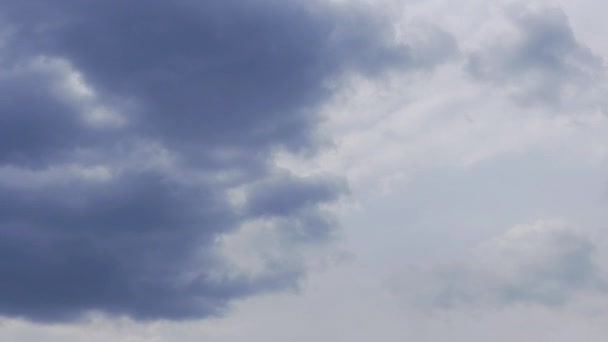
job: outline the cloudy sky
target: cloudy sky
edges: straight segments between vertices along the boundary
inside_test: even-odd
[[[239,341],[606,341],[608,312],[608,90],[605,6],[598,0],[525,1],[449,0],[132,0],[0,0],[0,341],[234,342]]]

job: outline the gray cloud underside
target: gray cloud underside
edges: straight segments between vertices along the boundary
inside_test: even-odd
[[[351,70],[371,76],[389,69],[421,66],[407,46],[390,46],[383,21],[360,9],[294,1],[69,1],[4,1],[0,1],[0,221],[0,314],[44,321],[72,320],[91,310],[143,319],[176,319],[204,317],[221,313],[231,300],[262,292],[295,287],[303,269],[269,261],[266,272],[258,276],[230,274],[226,262],[215,253],[217,236],[236,231],[242,223],[261,218],[279,218],[290,244],[329,240],[334,222],[319,205],[335,200],[346,189],[342,181],[331,178],[300,178],[275,169],[268,157],[277,146],[297,152],[316,150],[316,108],[329,94],[324,82]],[[78,73],[92,94],[79,95],[62,88],[66,68]],[[92,124],[86,114],[100,106],[120,115],[121,124]],[[246,190],[246,203],[240,208],[230,201],[228,191],[238,186]]]

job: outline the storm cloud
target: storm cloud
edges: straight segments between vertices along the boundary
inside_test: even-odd
[[[186,319],[221,314],[232,300],[264,292],[294,288],[303,274],[302,266],[268,260],[263,273],[237,273],[218,251],[222,235],[238,232],[242,225],[255,220],[279,220],[290,238],[284,243],[303,244],[330,239],[335,224],[322,205],[336,200],[346,189],[344,181],[333,177],[300,177],[278,169],[271,161],[272,153],[281,148],[296,153],[312,153],[320,147],[315,128],[320,119],[316,110],[331,94],[326,82],[352,71],[370,78],[392,68],[406,69],[418,65],[408,46],[391,44],[390,30],[380,18],[360,7],[298,1],[71,1],[0,1],[0,221],[0,314],[42,321],[74,320],[91,311],[143,319]],[[241,191],[246,203],[236,203],[231,193]]]

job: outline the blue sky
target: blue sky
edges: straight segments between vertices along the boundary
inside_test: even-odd
[[[596,1],[410,1],[271,1],[34,1],[0,1],[0,276],[0,339],[11,341],[239,341],[246,340],[393,341],[538,341],[603,341],[608,300],[606,210],[608,203],[608,110],[602,5]]]

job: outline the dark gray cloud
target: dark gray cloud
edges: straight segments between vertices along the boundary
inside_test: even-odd
[[[559,9],[546,7],[534,9],[524,6],[505,7],[505,16],[514,32],[505,31],[499,32],[484,48],[469,54],[466,69],[474,78],[488,82],[504,90],[516,100],[524,105],[541,105],[555,107],[581,102],[581,98],[586,99],[590,93],[594,93],[599,81],[603,76],[603,61],[587,47],[577,40],[565,14]]]
[[[42,70],[31,70],[31,68],[16,68],[12,70],[3,70],[0,80],[0,107],[2,111],[0,118],[0,163],[16,163],[34,165],[42,163],[47,163],[62,157],[62,152],[76,144],[84,145],[94,142],[100,133],[94,130],[85,131],[85,122],[78,115],[78,108],[67,99],[59,96],[53,89],[55,78],[53,74]]]
[[[294,179],[288,176],[281,176],[254,184],[247,199],[247,210],[251,215],[260,216],[288,216],[292,214],[294,210],[306,208],[319,202],[328,201],[334,199],[336,193],[341,193],[346,185],[340,183],[340,180],[330,179]]]
[[[293,288],[302,275],[303,267],[274,259],[260,275],[238,274],[218,252],[220,236],[232,233],[251,220],[268,219],[278,222],[288,244],[328,240],[335,225],[322,204],[336,200],[346,189],[342,181],[331,178],[303,178],[275,169],[269,158],[276,147],[298,152],[316,150],[315,126],[319,120],[316,109],[330,94],[324,84],[350,70],[370,76],[392,69],[417,66],[408,46],[391,46],[386,23],[360,8],[296,1],[108,1],[1,1],[0,8],[2,40],[0,50],[0,278],[0,314],[44,321],[75,320],[90,310],[145,319],[198,318],[222,313],[231,300],[262,292]],[[231,202],[231,189],[245,188],[245,206]],[[101,121],[119,117],[118,123],[107,125],[90,120],[102,108]]]
[[[380,23],[374,18],[357,11],[338,11],[296,1],[281,2],[275,1],[149,1],[144,5],[134,2],[111,1],[107,2],[65,0],[56,5],[43,1],[6,5],[6,16],[13,19],[11,44],[18,59],[22,53],[51,55],[68,59],[78,70],[83,70],[87,81],[105,96],[131,102],[130,117],[141,129],[140,134],[152,135],[170,144],[187,145],[198,150],[197,145],[218,143],[242,147],[249,146],[256,151],[276,143],[297,149],[311,144],[309,132],[317,119],[313,113],[316,105],[327,96],[323,83],[328,77],[348,68],[364,71],[382,70],[387,66],[406,66],[409,58],[407,48],[391,49],[384,45]]]

